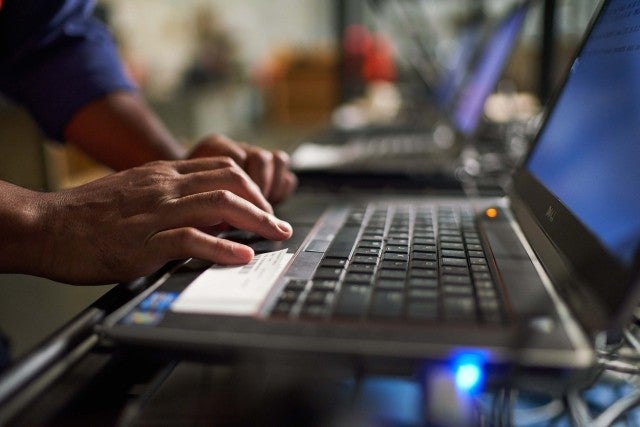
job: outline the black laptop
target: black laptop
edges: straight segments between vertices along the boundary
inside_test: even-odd
[[[640,17],[635,0],[606,0],[550,109],[528,157],[515,174],[507,198],[446,198],[423,196],[353,197],[348,201],[314,195],[315,205],[325,205],[317,223],[307,228],[301,222],[291,243],[255,242],[260,255],[247,267],[204,266],[196,260],[183,261],[166,273],[143,294],[112,315],[101,327],[102,335],[118,343],[198,355],[289,353],[341,358],[351,361],[374,361],[393,368],[413,368],[423,360],[447,361],[462,353],[474,354],[489,366],[515,366],[532,368],[576,371],[594,366],[594,342],[601,332],[620,330],[638,301],[638,250],[640,242],[640,199],[636,190],[640,182],[640,121]]]
[[[475,137],[483,116],[485,103],[501,77],[534,1],[525,1],[516,5],[485,32],[482,22],[475,22],[459,32],[459,51],[450,67],[443,71],[436,86],[431,88],[433,104],[436,111],[415,123],[391,125],[382,125],[344,133],[330,132],[317,140],[303,142],[291,153],[292,168],[299,173],[329,172],[337,174],[355,174],[362,173],[384,175],[398,173],[423,176],[438,173],[449,174],[451,168],[456,166],[460,149]]]

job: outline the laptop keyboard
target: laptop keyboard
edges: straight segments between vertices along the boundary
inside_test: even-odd
[[[471,210],[455,207],[412,206],[372,206],[353,209],[327,250],[311,280],[288,280],[271,311],[271,316],[316,319],[343,318],[381,320],[450,321],[497,324],[504,322],[504,312],[499,294],[491,275]]]
[[[421,156],[430,154],[437,149],[432,139],[424,133],[416,133],[414,134],[406,134],[372,135],[355,138],[350,139],[345,147],[349,151],[356,157],[363,159],[369,159],[395,157],[404,157]]]

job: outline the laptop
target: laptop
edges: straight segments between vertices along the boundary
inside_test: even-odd
[[[605,0],[547,115],[528,157],[514,174],[506,198],[437,197],[428,195],[400,196],[345,196],[300,195],[283,207],[294,224],[294,238],[288,242],[254,241],[258,255],[250,265],[237,267],[209,266],[190,259],[167,268],[156,283],[108,318],[100,328],[103,337],[121,344],[202,357],[225,355],[292,354],[348,361],[389,369],[415,369],[426,361],[447,362],[462,353],[477,355],[492,372],[553,372],[559,383],[563,376],[557,374],[589,371],[596,359],[595,341],[603,331],[621,330],[638,301],[638,251],[640,243],[640,201],[636,194],[640,179],[638,134],[640,109],[640,78],[636,70],[640,61],[640,31],[622,30],[640,28],[640,15],[627,12],[635,8],[635,0]]]
[[[516,5],[483,36],[480,22],[475,22],[459,32],[460,52],[456,56],[457,60],[440,77],[437,86],[430,89],[437,117],[422,121],[427,123],[372,126],[362,130],[342,132],[329,132],[317,141],[303,142],[291,154],[292,169],[299,173],[327,172],[354,175],[361,173],[384,175],[399,173],[414,175],[449,174],[451,168],[455,166],[461,147],[475,137],[483,116],[484,104],[497,84],[517,41],[533,1],[526,1]]]

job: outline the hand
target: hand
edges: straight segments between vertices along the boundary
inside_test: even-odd
[[[240,264],[249,262],[253,256],[252,248],[205,233],[204,229],[226,223],[234,227],[257,233],[266,238],[276,240],[288,239],[292,233],[291,226],[273,216],[271,208],[258,187],[234,161],[225,157],[155,162],[111,175],[80,187],[55,193],[44,194],[29,192],[31,200],[24,212],[37,212],[38,233],[44,245],[40,260],[36,262],[38,271],[27,272],[70,283],[110,283],[130,280],[152,273],[171,260],[193,257],[222,264]]]
[[[297,186],[297,178],[289,169],[289,156],[284,152],[279,150],[271,151],[247,144],[235,142],[226,137],[218,135],[212,135],[200,141],[190,154],[188,158],[195,158],[213,156],[227,156],[236,161],[258,185],[263,195],[273,204],[279,203],[291,195]]]

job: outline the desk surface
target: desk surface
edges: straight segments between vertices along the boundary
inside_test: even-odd
[[[412,378],[360,376],[353,373],[323,370],[307,370],[302,372],[291,366],[235,363],[206,363],[160,359],[148,354],[92,351],[63,376],[36,397],[9,425],[165,426],[169,425],[264,426],[423,426],[429,417],[437,416],[450,422],[442,425],[496,425],[500,422],[521,426],[570,426],[572,419],[564,402],[567,396],[551,396],[519,390],[502,389],[480,394],[469,401],[472,409],[466,419],[440,406],[435,414],[425,412],[425,400],[442,393],[442,389],[424,394],[424,387]],[[637,389],[619,378],[603,378],[597,384],[579,393],[594,415],[611,408],[617,399],[637,393]],[[635,410],[627,414],[628,425],[640,425],[640,415]]]

